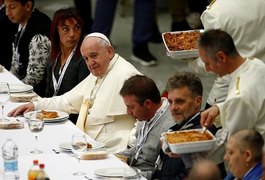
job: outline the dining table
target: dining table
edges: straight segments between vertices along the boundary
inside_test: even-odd
[[[107,157],[105,159],[91,160],[81,160],[79,164],[77,159],[72,152],[61,148],[61,144],[70,143],[73,134],[84,134],[89,142],[93,144],[95,141],[81,130],[74,124],[70,120],[66,119],[60,121],[45,123],[42,131],[38,135],[38,140],[36,145],[34,134],[29,130],[28,121],[24,116],[19,116],[15,119],[23,123],[24,127],[19,129],[0,129],[0,145],[1,147],[8,138],[10,138],[15,142],[18,147],[19,156],[18,159],[18,168],[20,180],[27,180],[27,174],[33,163],[33,160],[37,159],[41,163],[45,163],[45,170],[51,180],[61,180],[102,179],[104,178],[96,175],[94,171],[102,170],[111,171],[111,169],[125,169],[130,167],[113,154],[109,152]],[[3,81],[16,84],[24,84],[7,70],[3,69],[0,73],[0,82]],[[5,105],[4,110],[4,114],[8,120],[7,113],[18,106],[29,102],[11,102],[10,99]],[[0,156],[0,179],[2,179],[4,174],[3,162],[3,158]],[[78,168],[87,174],[84,176],[74,176],[73,173],[77,171]],[[35,144],[43,153],[39,154],[33,154],[29,152],[35,148]],[[115,177],[105,178],[108,179],[115,179]],[[102,149],[97,150],[104,150],[104,146]],[[139,179],[146,179],[142,177]]]

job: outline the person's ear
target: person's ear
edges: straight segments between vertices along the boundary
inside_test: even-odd
[[[196,96],[194,100],[195,103],[197,108],[200,109],[201,109],[202,97],[203,96]]]
[[[224,63],[227,61],[227,57],[225,53],[223,51],[219,51],[216,53],[216,57],[217,63],[223,64]]]
[[[114,48],[112,46],[108,46],[108,53],[112,55],[114,54]]]
[[[112,46],[108,46],[107,48],[108,54],[110,58],[110,59],[114,56],[115,52],[114,54],[114,48]]]
[[[195,99],[196,104],[200,105],[202,101],[202,96],[197,96]]]
[[[245,152],[246,159],[246,163],[248,163],[252,160],[253,156],[253,152],[249,149],[246,149]]]
[[[150,108],[150,107],[152,103],[153,102],[149,99],[146,99],[144,102],[144,107]]]
[[[32,1],[27,1],[25,5],[23,6],[25,7],[27,11],[32,11],[33,7],[33,5]]]

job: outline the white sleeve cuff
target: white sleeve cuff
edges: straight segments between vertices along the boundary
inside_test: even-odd
[[[34,101],[32,102],[34,106],[34,110],[37,110],[38,108],[38,101]]]

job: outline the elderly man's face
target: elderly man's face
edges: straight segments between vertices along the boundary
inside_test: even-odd
[[[93,75],[97,77],[102,77],[106,72],[109,64],[111,60],[114,55],[114,51],[112,47],[111,46],[105,47],[100,44],[97,37],[90,37],[86,39],[85,39],[80,49],[82,55],[85,60],[88,67],[88,68]]]
[[[201,96],[198,96],[192,99],[191,92],[188,88],[189,87],[183,87],[181,88],[177,88],[168,92],[168,100],[170,104],[170,108],[172,115],[175,120],[175,121],[180,123],[190,117],[194,115],[200,111],[201,100],[202,100]]]
[[[224,160],[227,162],[229,170],[230,170],[233,175],[237,178],[242,178],[244,175],[248,170],[247,168],[246,170],[246,161],[247,163],[246,155],[240,151],[240,149],[236,139],[234,137],[230,137],[228,140],[226,147],[226,151],[224,156]]]

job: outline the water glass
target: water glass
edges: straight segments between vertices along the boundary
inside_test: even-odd
[[[0,120],[4,120],[4,107],[6,103],[9,99],[10,95],[10,88],[8,83],[6,82],[0,82],[0,99],[1,111],[1,115]]]
[[[72,152],[75,154],[77,159],[78,159],[78,167],[79,167],[81,156],[83,154],[87,151],[87,142],[86,138],[84,134],[74,134],[73,136],[72,134],[71,146]],[[83,176],[86,174],[78,169],[80,168],[78,168],[77,172],[76,171],[73,175],[79,176]]]
[[[39,115],[37,117],[39,118],[36,118],[36,113],[32,113],[31,112],[30,117],[28,121],[28,126],[30,131],[34,134],[35,138],[35,149],[30,152],[31,153],[35,154],[39,154],[43,153],[42,151],[38,149],[38,134],[43,130],[44,126],[44,122],[43,118],[40,118],[43,116]]]

